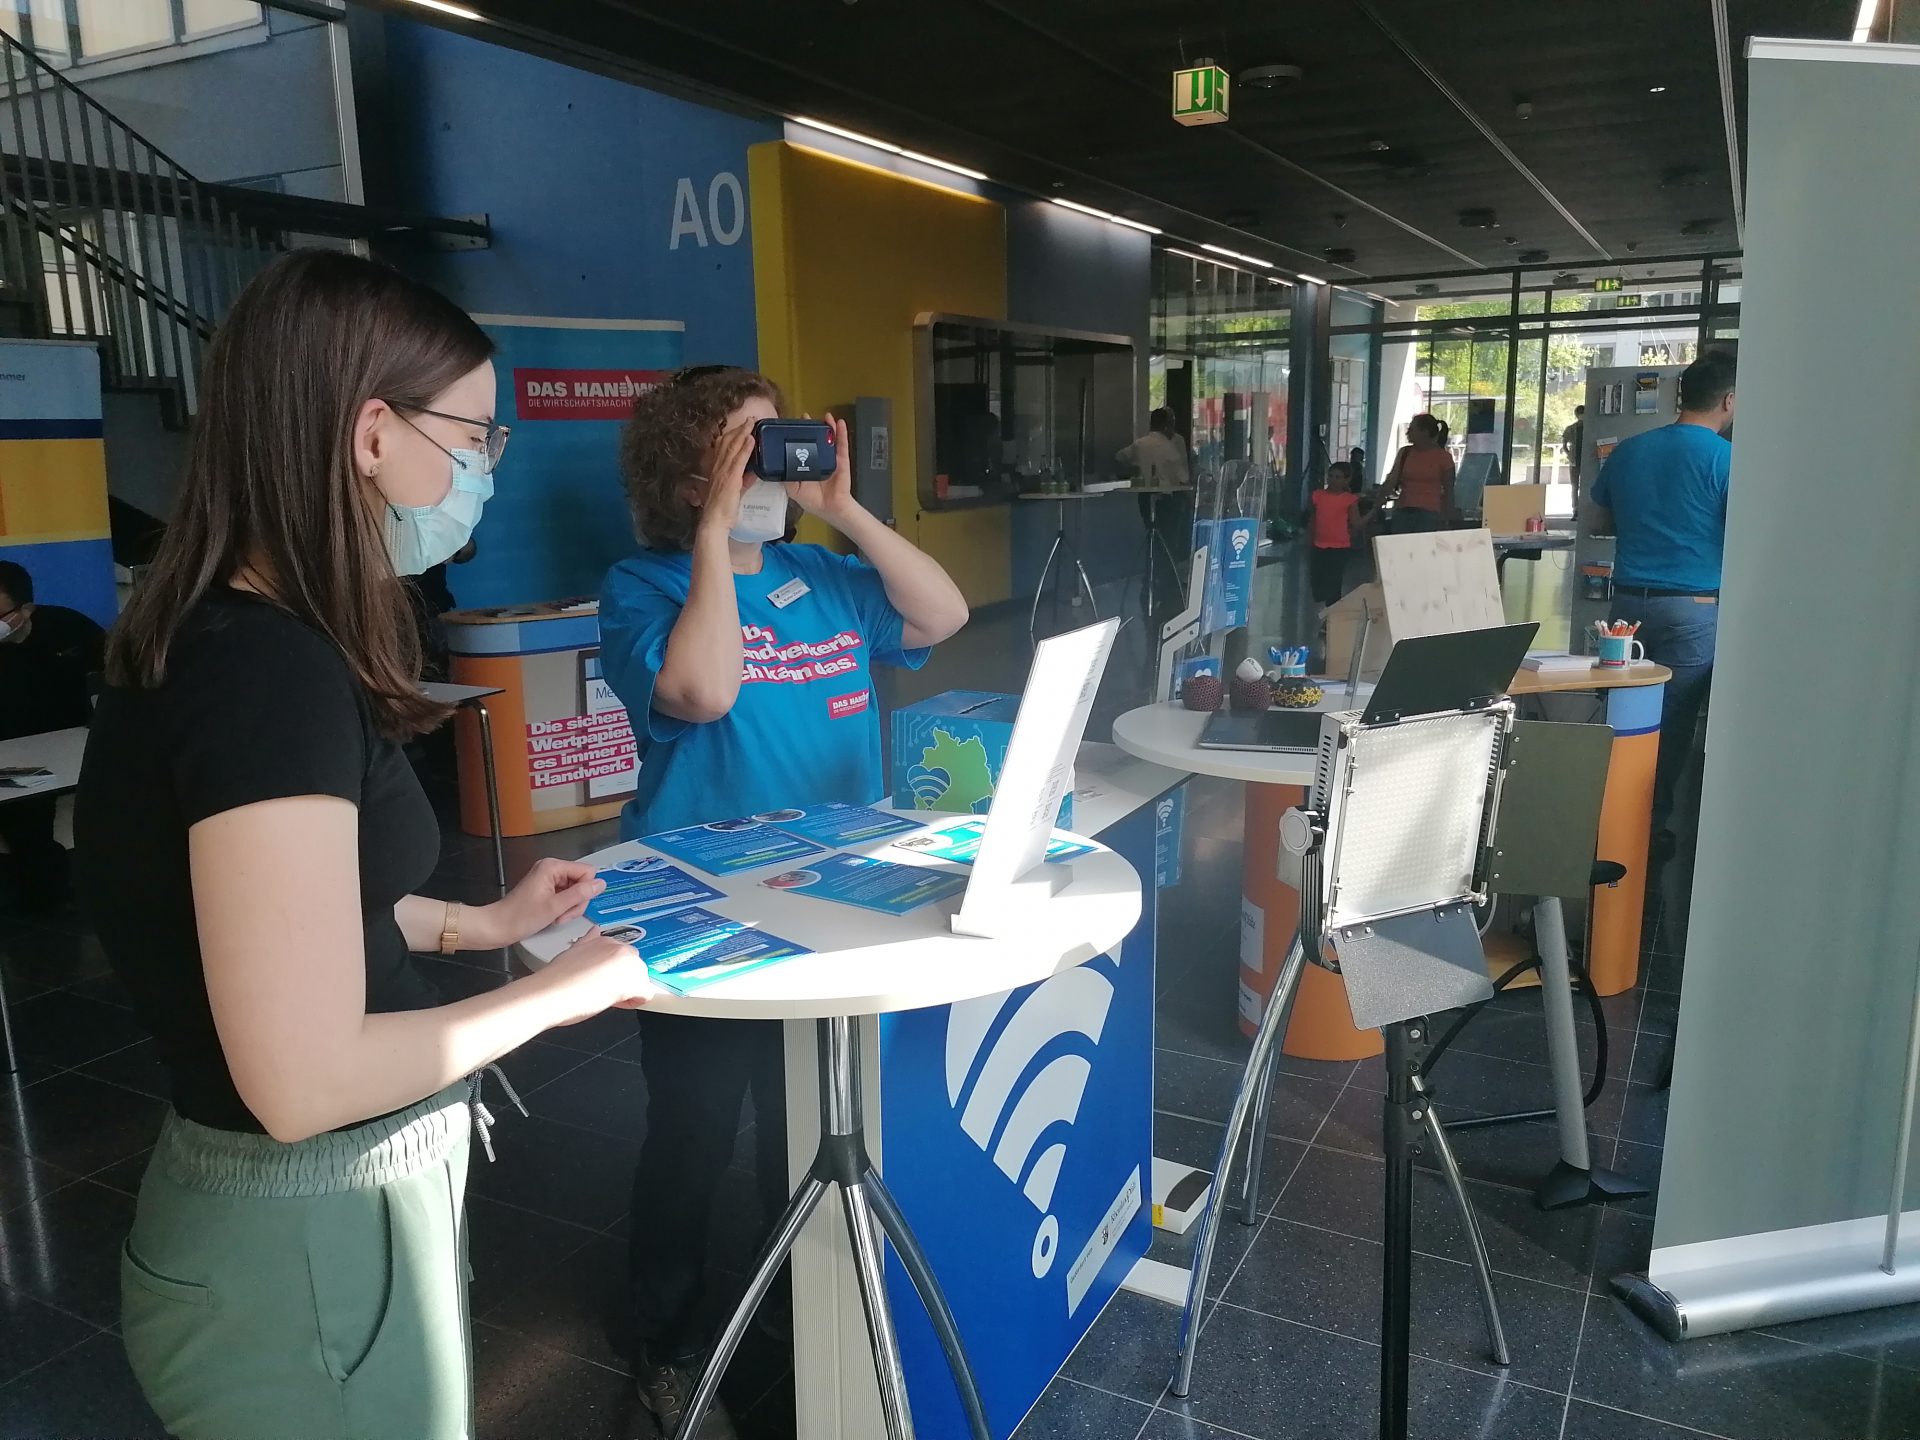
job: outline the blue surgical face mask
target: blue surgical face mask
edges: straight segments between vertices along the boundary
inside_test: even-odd
[[[452,557],[467,543],[487,502],[495,490],[484,452],[468,449],[450,450],[453,464],[451,485],[446,495],[432,506],[404,507],[388,503],[384,529],[385,543],[397,574],[417,575]]]

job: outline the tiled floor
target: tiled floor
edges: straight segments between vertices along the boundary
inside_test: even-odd
[[[1743,1440],[1881,1440],[1920,1435],[1920,1314],[1884,1312],[1667,1347],[1605,1292],[1609,1276],[1645,1263],[1653,1202],[1549,1216],[1535,1210],[1525,1189],[1555,1156],[1552,1130],[1531,1125],[1455,1136],[1496,1269],[1514,1363],[1504,1375],[1489,1364],[1462,1233],[1437,1177],[1420,1177],[1416,1205],[1415,1435],[1533,1440],[1669,1440],[1700,1434]],[[1019,1431],[1022,1440],[1361,1437],[1374,1433],[1380,1209],[1379,1064],[1289,1061],[1274,1105],[1259,1223],[1225,1226],[1191,1398],[1167,1395],[1179,1317],[1166,1305],[1118,1296]],[[0,924],[24,1067],[0,1104],[0,1438],[157,1437],[116,1339],[117,1246],[161,1111],[159,1066],[81,923]],[[644,1083],[631,1019],[609,1015],[526,1046],[505,1064],[536,1119],[508,1116],[498,1129],[499,1164],[474,1164],[472,1198],[479,1434],[489,1440],[652,1436],[651,1422],[636,1412],[607,1321],[623,1270],[626,1191],[643,1121]],[[1164,897],[1156,1059],[1157,1153],[1211,1167],[1245,1045],[1232,1020],[1237,953],[1240,811],[1236,787],[1197,781],[1190,809],[1185,882]],[[1589,1115],[1597,1157],[1651,1181],[1659,1170],[1666,1098],[1651,1086],[1673,1037],[1680,974],[1677,906],[1652,927],[1642,989],[1605,1002],[1613,1048],[1607,1087]],[[1547,1103],[1536,991],[1501,999],[1467,1030],[1437,1072],[1438,1103],[1452,1116]],[[1024,614],[981,622],[900,686],[896,701],[958,685],[1017,688],[1025,671]],[[756,1333],[728,1380],[727,1396],[748,1440],[792,1434],[792,1376],[779,1346]],[[752,1245],[757,1219],[747,1171],[735,1170],[718,1216],[713,1305],[723,1304]],[[1091,733],[1145,695],[1145,645],[1138,621],[1124,631]],[[483,844],[451,832],[434,893],[483,899],[490,860]],[[491,956],[422,961],[452,998],[501,982]],[[1298,635],[1297,578],[1263,575],[1269,632]],[[514,870],[541,852],[581,853],[609,840],[604,827],[510,846]],[[1155,1255],[1184,1261],[1190,1241],[1160,1237]],[[1676,868],[1666,889],[1684,895],[1686,876]]]

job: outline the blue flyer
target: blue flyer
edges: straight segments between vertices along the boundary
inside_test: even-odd
[[[817,806],[776,810],[755,815],[753,819],[778,828],[791,835],[833,848],[857,844],[919,829],[919,822],[867,807],[832,802]]]
[[[796,944],[700,908],[689,908],[634,924],[609,927],[605,934],[633,945],[656,981],[680,994],[796,956],[812,953]]]
[[[973,862],[980,846],[986,823],[985,818],[966,821],[922,835],[911,836],[895,842],[896,846],[944,860],[965,864]],[[1056,834],[1049,843],[1045,858],[1049,864],[1091,853],[1095,847]]]
[[[690,864],[710,874],[725,875],[769,866],[825,852],[825,848],[754,819],[744,818],[676,829],[641,838],[642,844]]]
[[[767,888],[792,891],[887,914],[901,915],[966,888],[966,875],[844,854],[834,854],[812,864],[809,868],[789,870],[761,882]]]
[[[635,920],[647,915],[721,898],[722,893],[658,856],[642,856],[598,871],[596,876],[606,884],[605,890],[587,905],[586,917],[599,925]]]

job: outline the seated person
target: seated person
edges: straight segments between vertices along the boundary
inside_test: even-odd
[[[777,486],[748,474],[756,421],[779,417],[780,393],[770,380],[743,368],[704,366],[683,370],[638,400],[620,446],[623,477],[641,549],[608,573],[600,599],[601,658],[607,682],[629,711],[641,761],[636,793],[622,816],[623,839],[795,805],[875,802],[885,793],[873,669],[880,665],[919,667],[931,646],[959,631],[968,617],[966,601],[941,566],[863,508],[852,495],[847,428],[833,419],[839,463],[831,479]],[[769,1224],[787,1201],[782,1028],[778,1021],[716,1020],[643,1012],[640,1028],[648,1098],[645,1137],[634,1180],[630,1240],[631,1337],[638,1395],[669,1436],[679,1425],[708,1345],[701,1302],[715,1196],[733,1154],[745,1094],[754,1093],[757,1179]],[[790,502],[839,531],[862,554],[846,556],[816,544],[784,543]],[[731,1434],[729,1422],[711,1415],[701,1440]]]
[[[87,616],[70,608],[35,603],[32,575],[17,562],[0,560],[0,740],[86,725],[90,715],[89,678],[104,667],[104,629]],[[53,838],[57,796],[19,798],[0,805],[0,836],[11,856],[11,893],[0,896],[22,911],[43,912],[60,909],[71,898],[68,852]]]

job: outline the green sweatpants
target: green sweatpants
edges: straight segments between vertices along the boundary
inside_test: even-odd
[[[465,1440],[473,1426],[464,1206],[472,1086],[463,1082],[403,1112],[365,1126],[288,1145],[264,1136],[214,1130],[169,1114],[141,1185],[134,1224],[122,1256],[123,1335],[133,1372],[167,1430],[182,1440]]]

